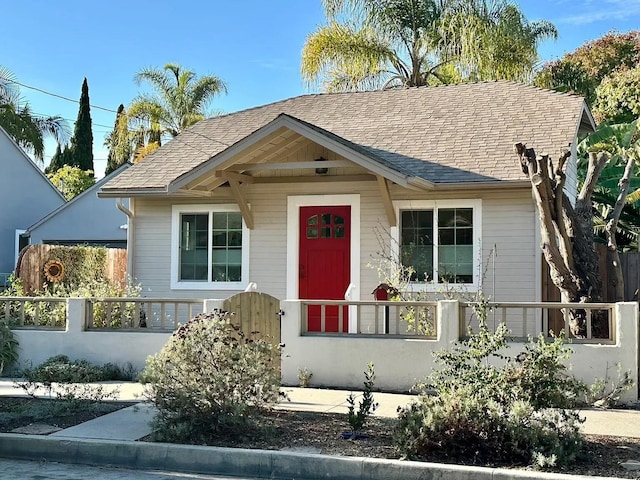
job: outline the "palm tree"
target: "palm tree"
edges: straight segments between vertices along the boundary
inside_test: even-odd
[[[13,74],[6,68],[0,66],[0,126],[22,147],[31,152],[37,160],[42,161],[44,157],[44,137],[49,134],[56,139],[59,145],[63,145],[68,142],[70,135],[70,130],[65,120],[58,116],[42,116],[33,113],[28,103],[22,100],[19,87]]]
[[[162,136],[169,135],[174,138],[185,129],[205,118],[205,110],[210,101],[217,95],[222,92],[226,93],[226,84],[216,76],[205,76],[198,78],[194,72],[184,69],[180,65],[169,63],[162,70],[155,68],[146,68],[142,70],[134,77],[137,84],[147,82],[155,89],[155,93],[139,95],[127,109],[127,114],[134,124],[131,129],[139,132],[141,127],[148,144],[156,142],[160,144]]]
[[[443,2],[436,0],[324,0],[325,11],[330,23],[321,27],[307,38],[302,55],[302,76],[309,83],[324,81],[324,88],[329,91],[365,90],[403,86],[420,86],[448,81],[442,58],[438,54],[438,30],[443,11]],[[350,19],[341,22],[337,19],[345,10],[351,14]]]
[[[530,81],[535,67],[539,59],[537,50],[541,42],[547,39],[557,39],[558,31],[553,24],[547,21],[529,22],[517,5],[507,0],[458,0],[450,2],[442,21],[442,46],[447,53],[456,58],[458,67],[464,77],[473,81],[500,79],[519,81]]]
[[[543,39],[558,36],[555,27],[548,22],[528,22],[517,6],[503,0],[324,0],[325,11],[330,23],[310,35],[303,48],[302,74],[307,83],[323,82],[327,91],[341,91],[426,85],[436,83],[453,83],[466,80],[504,79],[525,80],[530,76],[537,59],[537,47]]]

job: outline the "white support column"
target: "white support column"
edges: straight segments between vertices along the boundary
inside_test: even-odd
[[[281,303],[281,308],[284,314],[281,318],[281,342],[284,346],[281,364],[281,377],[283,385],[297,385],[298,381],[298,370],[305,367],[305,350],[301,336],[301,303],[297,300],[283,300]]]
[[[67,307],[66,332],[74,334],[82,332],[86,330],[85,326],[86,310],[86,299],[82,298],[67,298]]]
[[[437,340],[441,347],[442,348],[448,348],[451,342],[459,340],[460,333],[459,330],[459,316],[460,308],[458,300],[439,300],[437,307]]]
[[[622,357],[620,363],[623,371],[629,370],[632,378],[634,382],[634,386],[628,391],[623,394],[621,401],[628,403],[636,403],[638,399],[637,388],[639,377],[638,373],[639,371],[640,344],[639,333],[639,307],[637,302],[621,302],[615,304],[614,315],[614,322],[613,326],[616,340],[616,347],[618,347]]]

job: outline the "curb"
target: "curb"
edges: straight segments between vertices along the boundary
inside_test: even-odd
[[[356,457],[342,457],[278,451],[256,450],[128,441],[97,440],[76,438],[60,438],[32,435],[10,434],[0,434],[0,457],[15,459],[117,467],[171,471],[185,473],[236,476],[277,479],[314,480],[332,478],[344,480],[386,480],[392,478],[407,480],[435,479],[444,480],[526,480],[530,479],[565,480],[593,479],[606,480],[611,477],[578,476],[563,474],[417,462]]]

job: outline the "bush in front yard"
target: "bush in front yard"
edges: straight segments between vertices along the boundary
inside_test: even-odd
[[[176,331],[158,354],[149,358],[142,377],[146,383],[145,397],[159,409],[154,422],[156,440],[198,444],[206,443],[207,439],[219,435],[242,435],[252,429],[261,411],[270,407],[278,401],[280,378],[277,360],[280,354],[279,349],[265,340],[246,335],[236,326],[230,323],[226,315],[214,313],[199,315]]]
[[[571,464],[576,458],[583,444],[579,428],[581,421],[576,411],[568,409],[576,404],[586,386],[567,373],[563,362],[570,354],[562,336],[548,343],[542,338],[530,341],[518,355],[510,359],[500,352],[507,346],[508,329],[502,324],[492,333],[487,327],[482,309],[487,307],[479,303],[480,329],[466,339],[435,355],[438,366],[421,388],[420,401],[400,411],[398,427],[395,433],[395,444],[400,453],[409,458],[418,458],[434,452],[453,458],[465,458],[474,462],[512,462],[540,467]]]
[[[46,386],[56,383],[86,383],[108,381],[130,381],[134,379],[136,375],[135,370],[130,362],[123,367],[112,363],[108,363],[101,366],[93,364],[87,360],[81,359],[71,361],[67,355],[57,355],[48,359],[34,368],[27,368],[22,371],[22,375],[27,382],[42,384]]]

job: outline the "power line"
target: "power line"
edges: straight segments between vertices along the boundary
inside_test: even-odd
[[[30,86],[14,80],[7,80],[8,83],[12,83],[28,89],[32,89],[41,93],[75,103],[79,105],[79,101],[59,94],[53,93],[37,87]],[[230,145],[226,143],[195,131],[191,131],[189,132],[200,136],[208,140],[222,145],[225,147],[230,147]],[[115,110],[95,105],[90,104],[90,107],[117,114],[118,112]],[[199,148],[180,138],[180,141],[184,144],[189,146],[203,153],[208,154]],[[133,118],[144,121],[148,121],[148,118],[137,116],[128,116],[128,118]],[[92,123],[92,125],[100,126],[106,128],[112,129],[112,127],[95,123]],[[73,121],[70,119],[66,119],[64,120]],[[177,136],[172,139],[178,138]]]
[[[7,83],[12,83],[28,89],[30,89],[58,98],[75,103],[79,103],[79,100],[75,100],[71,98],[44,90],[36,87],[31,86],[18,82],[14,80],[8,80]],[[113,113],[117,113],[117,111],[112,109],[95,105],[90,104],[90,107],[102,110]]]
[[[113,126],[104,125],[102,124],[96,123],[92,121],[92,127],[94,126],[101,127],[109,129],[108,131],[112,131],[113,130]],[[34,113],[32,114],[41,117],[47,117],[49,116],[41,113],[32,112]],[[76,123],[75,122],[75,120],[68,118],[62,117],[58,117],[60,118],[67,121]]]

